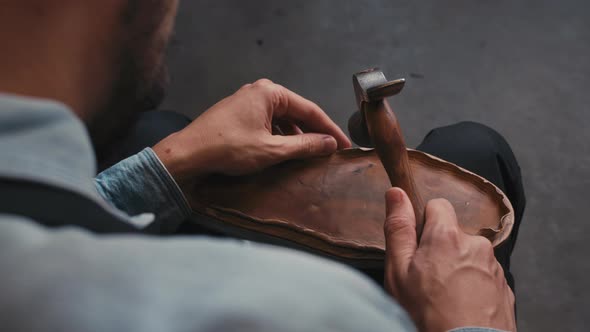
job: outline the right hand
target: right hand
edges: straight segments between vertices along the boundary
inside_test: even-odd
[[[398,188],[392,188],[386,194],[387,216],[385,224],[386,254],[385,283],[386,288],[412,316],[420,331],[444,331],[456,328],[471,326],[484,327],[510,331],[516,331],[514,304],[515,298],[505,279],[502,267],[495,258],[491,242],[484,237],[468,235],[460,229],[453,206],[447,200],[438,199],[428,202],[425,211],[425,222],[423,231],[419,244],[416,235],[416,221],[411,203],[405,192]]]

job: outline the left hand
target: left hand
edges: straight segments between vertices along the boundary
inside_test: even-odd
[[[350,141],[342,131],[317,105],[289,90],[266,79],[262,79],[252,84],[245,85],[234,94],[224,99],[205,112],[184,129],[167,137],[152,148],[178,183],[213,173],[219,173],[229,175],[242,175],[258,171],[278,163],[292,159],[299,159],[329,155],[338,149],[351,147]],[[279,125],[283,132],[289,132],[290,136],[273,135],[274,125]]]

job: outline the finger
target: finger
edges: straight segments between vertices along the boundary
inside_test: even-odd
[[[422,246],[422,242],[434,242],[455,243],[458,239],[462,232],[459,226],[455,210],[451,203],[445,199],[435,199],[428,202],[425,209],[425,221],[420,245]]]
[[[278,147],[280,153],[279,162],[294,159],[303,159],[324,156],[334,153],[337,149],[337,142],[332,136],[312,133],[304,133],[299,135],[283,136],[273,136],[272,138],[274,146]]]
[[[352,146],[350,141],[344,133],[329,117],[318,105],[287,89],[279,85],[274,85],[277,86],[280,101],[277,105],[274,114],[277,118],[283,118],[299,124],[307,128],[312,132],[330,135],[335,138],[338,144],[338,148],[348,148]]]
[[[401,188],[393,188],[388,190],[385,196],[386,202],[386,218],[384,227],[386,246],[386,259],[393,270],[388,272],[398,276],[398,280],[404,280],[408,270],[409,265],[417,249],[416,221],[412,205],[406,193]]]

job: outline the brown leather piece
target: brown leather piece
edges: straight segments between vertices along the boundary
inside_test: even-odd
[[[212,223],[233,228],[284,240],[358,266],[383,263],[385,246],[383,228],[385,213],[384,193],[391,186],[388,177],[374,150],[348,149],[336,153],[329,157],[283,163],[253,175],[240,177],[213,176],[196,186],[191,193],[191,205],[194,211],[212,217]],[[447,198],[455,208],[461,228],[469,234],[486,236],[496,247],[509,236],[514,222],[514,211],[507,197],[494,185],[481,177],[450,163],[419,151],[408,150],[413,177],[418,191],[424,202],[436,198]]]

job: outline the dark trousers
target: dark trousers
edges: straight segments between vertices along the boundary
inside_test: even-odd
[[[503,268],[509,286],[514,290],[515,285],[513,276],[510,271],[510,258],[516,242],[520,225],[525,207],[525,197],[520,168],[510,147],[504,138],[494,130],[484,125],[473,122],[463,122],[435,129],[429,132],[417,149],[456,164],[487,179],[503,190],[510,200],[515,210],[515,224],[509,239],[495,250],[496,257]],[[151,147],[170,134],[182,129],[190,123],[190,119],[176,113],[160,111],[145,112],[139,118],[134,127],[130,129],[127,136],[123,138],[118,146],[113,148],[106,156],[99,157],[99,169],[105,169],[117,162],[140,151],[146,147]],[[213,231],[207,230],[193,224],[185,223],[179,232],[197,234],[221,235]],[[382,280],[382,271],[364,271],[378,281]]]

